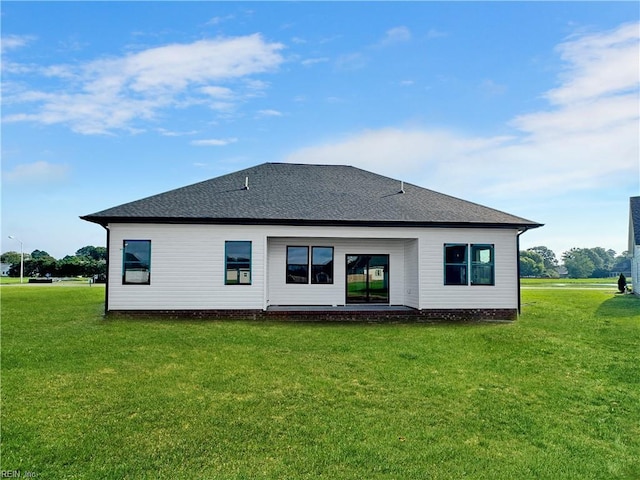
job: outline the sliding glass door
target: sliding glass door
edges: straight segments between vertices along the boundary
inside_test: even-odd
[[[368,255],[346,255],[346,303],[374,303],[389,304],[389,255]]]

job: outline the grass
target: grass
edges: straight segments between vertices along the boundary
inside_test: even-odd
[[[511,479],[640,478],[640,298],[599,290],[524,290],[524,315],[514,324],[444,325],[290,324],[277,322],[102,319],[103,288],[97,287],[6,286],[2,288],[2,450],[0,470],[34,472],[39,478],[108,479],[134,478],[299,479],[319,477],[341,479]]]
[[[523,287],[532,286],[539,286],[559,288],[574,288],[578,287],[591,288],[607,288],[612,287],[614,291],[617,291],[617,277],[609,277],[607,278],[580,278],[576,279],[570,278],[558,278],[554,279],[550,278],[521,278],[521,284]],[[630,277],[627,281],[628,285],[631,286],[631,280]]]

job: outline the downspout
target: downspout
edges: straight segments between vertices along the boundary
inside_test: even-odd
[[[104,315],[106,316],[108,313],[109,285],[110,273],[110,267],[109,269],[110,261],[110,231],[109,226],[103,225],[106,231],[106,270],[105,293],[105,300]]]
[[[521,313],[521,283],[520,279],[521,275],[521,271],[519,258],[520,244],[520,235],[528,231],[528,227],[524,227],[524,229],[517,234],[516,239],[516,254],[517,274],[517,278],[518,300],[518,315],[522,314]]]
[[[269,301],[268,294],[269,290],[268,279],[268,266],[269,236],[265,234],[263,242],[263,279],[262,277],[263,285],[263,311],[267,310],[269,305]]]

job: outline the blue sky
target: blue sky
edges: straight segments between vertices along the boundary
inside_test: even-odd
[[[512,213],[547,225],[522,236],[521,248],[545,244],[559,256],[571,247],[606,247],[620,252],[627,249],[629,196],[640,195],[639,124],[639,7],[637,2],[354,2],[2,2],[2,252],[20,248],[8,235],[21,239],[27,252],[39,248],[59,258],[87,245],[105,245],[104,230],[77,217],[264,162],[349,164]]]

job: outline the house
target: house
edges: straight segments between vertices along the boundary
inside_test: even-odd
[[[9,263],[0,263],[0,276],[8,276],[12,265]]]
[[[106,228],[108,256],[107,312],[176,312],[207,315],[251,314],[259,316],[312,311],[315,317],[338,312],[399,312],[424,318],[477,318],[516,319],[519,309],[519,237],[523,233],[542,224],[350,166],[267,163],[81,217]]]
[[[636,294],[640,294],[640,196],[630,198],[629,232],[629,244],[628,249],[630,254],[632,255],[631,262],[632,292]]]

